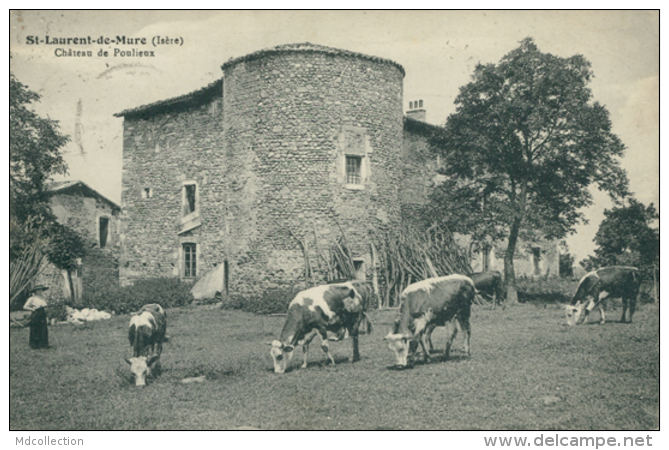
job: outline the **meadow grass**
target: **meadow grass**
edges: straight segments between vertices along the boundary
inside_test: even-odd
[[[268,342],[278,337],[285,318],[212,308],[208,306],[172,308],[167,311],[169,341],[164,346],[161,375],[144,388],[135,388],[123,357],[131,354],[127,336],[128,315],[80,326],[64,325],[50,327],[50,349],[32,351],[28,346],[28,329],[10,329],[10,430],[203,430],[256,429],[529,430],[646,430],[659,428],[659,307],[645,304],[637,313],[634,324],[594,323],[571,328],[564,325],[562,310],[556,305],[524,304],[495,311],[475,306],[472,317],[472,357],[463,355],[461,337],[457,338],[448,362],[438,357],[430,364],[417,363],[412,369],[393,370],[393,355],[382,340],[397,311],[375,311],[370,314],[376,331],[359,339],[362,360],[352,365],[350,341],[330,343],[337,365],[328,365],[318,345],[312,345],[309,368],[299,369],[303,352],[298,348],[286,375],[273,374]],[[443,351],[445,336],[439,327],[432,336],[438,353]],[[203,383],[182,384],[181,379],[205,375]],[[606,318],[617,321],[621,313],[610,308]]]

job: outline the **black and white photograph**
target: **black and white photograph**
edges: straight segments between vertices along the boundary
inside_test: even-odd
[[[300,435],[270,436],[262,431],[445,431],[443,445],[470,448],[511,447],[662,447],[660,412],[660,255],[659,222],[660,136],[660,10],[9,10],[9,227],[8,440],[14,447],[131,445],[135,438],[192,446],[180,433],[86,433],[91,432],[234,431],[235,448],[254,435],[276,447],[299,445]],[[352,445],[416,445],[418,435],[395,433],[374,444],[371,437],[346,434]]]

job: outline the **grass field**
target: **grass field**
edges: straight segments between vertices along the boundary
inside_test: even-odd
[[[457,337],[450,359],[399,371],[391,368],[393,357],[382,339],[396,311],[371,312],[375,332],[360,337],[362,361],[350,365],[351,347],[350,341],[331,343],[337,366],[324,365],[324,356],[318,345],[312,345],[309,369],[300,370],[301,349],[297,349],[288,374],[274,375],[267,343],[278,336],[285,319],[206,307],[187,307],[168,310],[168,336],[162,356],[163,374],[144,388],[135,388],[123,357],[131,354],[127,339],[128,315],[81,326],[63,325],[50,327],[50,350],[29,350],[27,329],[10,329],[10,430],[295,429],[328,429],[555,430],[646,430],[659,428],[659,308],[644,304],[636,314],[634,324],[596,323],[567,328],[559,306],[525,304],[496,311],[475,307],[472,318],[472,356],[463,355],[461,337]],[[435,346],[442,351],[446,339],[440,327],[432,335]],[[181,384],[182,378],[206,375],[203,383]],[[609,307],[607,319],[619,320],[620,312]]]

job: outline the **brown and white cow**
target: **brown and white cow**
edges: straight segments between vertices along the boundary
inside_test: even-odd
[[[342,283],[317,286],[298,293],[289,305],[287,318],[279,338],[271,343],[272,348],[270,353],[273,359],[275,373],[284,373],[293,355],[294,347],[298,344],[302,344],[304,357],[302,368],[307,368],[307,355],[310,342],[318,334],[321,338],[321,347],[332,364],[336,363],[329,349],[329,344],[327,338],[327,331],[343,336],[343,331],[347,331],[353,342],[353,355],[352,362],[359,361],[358,335],[361,324],[366,324],[367,332],[371,331],[371,326],[365,312],[369,306],[368,288],[365,283],[353,281]]]
[[[145,386],[147,378],[153,373],[158,374],[160,371],[160,356],[162,352],[162,345],[166,332],[166,315],[162,307],[158,304],[147,304],[131,317],[128,334],[129,340],[133,350],[133,357],[124,359],[130,366],[130,370],[134,374],[136,386]]]
[[[488,296],[492,299],[493,308],[504,299],[503,288],[503,280],[502,275],[499,271],[493,270],[482,272],[474,273],[469,276],[474,283],[478,293]]]
[[[586,274],[580,281],[579,285],[570,305],[564,305],[567,323],[571,326],[585,322],[588,315],[596,306],[600,312],[600,323],[605,324],[605,316],[602,302],[609,298],[622,298],[623,308],[621,322],[625,322],[627,309],[629,304],[629,322],[632,322],[641,281],[639,270],[632,267],[612,266],[599,269]]]
[[[400,317],[395,323],[392,330],[384,339],[394,354],[397,367],[407,367],[409,354],[414,352],[417,346],[417,340],[421,345],[427,362],[431,356],[427,348],[427,343],[434,328],[438,326],[446,326],[448,335],[446,349],[444,355],[448,358],[453,340],[459,328],[465,333],[465,352],[469,356],[471,331],[470,326],[471,304],[476,292],[474,282],[467,276],[454,274],[447,276],[429,279],[410,285],[402,292],[401,297]]]

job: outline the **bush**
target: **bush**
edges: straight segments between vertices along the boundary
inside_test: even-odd
[[[645,304],[650,303],[655,303],[655,292],[654,290],[652,274],[651,274],[649,279],[643,279],[640,287],[640,291],[637,303]],[[658,294],[659,296],[659,289]]]
[[[546,277],[535,279],[524,277],[520,277],[516,279],[516,287],[518,294],[519,301],[533,303],[533,302],[552,303],[570,303],[578,287],[579,280],[571,280],[554,277]],[[653,283],[644,281],[641,285],[639,294],[637,300],[637,305],[649,303],[654,303]],[[607,303],[614,304],[609,299]],[[620,302],[617,298],[614,302]]]
[[[535,302],[558,303],[570,303],[578,285],[578,281],[555,277],[543,277],[534,279],[527,277],[516,278],[516,288],[520,302]]]
[[[136,281],[133,285],[122,287],[115,285],[107,285],[100,289],[90,292],[84,291],[81,307],[94,308],[99,310],[123,314],[138,310],[144,305],[150,303],[158,303],[164,308],[170,308],[188,305],[193,299],[190,291],[191,285],[183,282],[176,278],[151,278]]]
[[[47,319],[55,319],[58,321],[65,321],[67,318],[67,313],[66,304],[63,302],[58,302],[54,303],[49,303],[46,308]]]
[[[260,297],[245,297],[238,295],[233,295],[223,302],[222,307],[228,309],[233,309],[260,314],[285,313],[290,302],[301,289],[291,286],[289,287],[281,287],[265,291]]]

